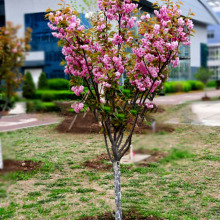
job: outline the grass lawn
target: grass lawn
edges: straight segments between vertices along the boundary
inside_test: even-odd
[[[79,135],[59,134],[54,130],[55,126],[45,126],[4,133],[0,133],[2,139],[3,149],[5,159],[27,160],[42,161],[43,165],[40,170],[32,173],[11,173],[0,177],[0,219],[77,219],[88,215],[92,216],[114,209],[114,193],[112,172],[91,170],[83,166],[83,162],[105,152],[105,148],[102,135],[95,134]],[[168,157],[147,167],[143,167],[138,165],[122,166],[122,195],[123,209],[136,208],[141,213],[147,216],[152,215],[167,219],[220,219],[220,195],[219,191],[220,161],[220,127],[211,127],[187,125],[175,125],[175,131],[171,133],[161,132],[156,134],[140,135],[134,135],[133,143],[135,149],[147,149],[169,153]]]

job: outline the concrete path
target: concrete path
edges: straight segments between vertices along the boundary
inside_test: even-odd
[[[153,102],[158,105],[176,105],[184,103],[188,101],[201,100],[201,99],[204,95],[204,94],[203,90],[202,92],[192,92],[181,94],[171,95],[156,97]],[[213,90],[211,91],[207,91],[207,95],[210,97],[220,97],[220,90]]]
[[[192,106],[192,112],[196,114],[198,118],[198,122],[195,122],[195,124],[200,124],[210,126],[220,126],[220,101],[216,101],[218,102],[205,102],[193,103]]]
[[[5,116],[0,120],[0,132],[12,131],[24,128],[33,127],[37,126],[54,124],[59,122],[61,118],[54,114],[21,114],[17,115]]]
[[[13,108],[9,111],[9,115],[13,115],[24,114],[26,113],[26,103],[24,102],[17,102],[14,107],[15,108]]]

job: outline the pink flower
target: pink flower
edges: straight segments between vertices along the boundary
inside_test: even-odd
[[[75,86],[71,88],[72,92],[73,90],[74,92],[78,97],[80,94],[81,93],[84,91],[84,86]]]
[[[104,97],[103,99],[102,97],[100,100],[100,103],[104,103],[105,101]]]
[[[154,108],[154,104],[152,103],[146,102],[145,105],[148,109],[153,109]]]
[[[194,26],[192,20],[188,19],[186,19],[186,26],[188,26],[189,30],[192,30]]]
[[[83,109],[84,105],[85,104],[81,103],[76,102],[72,105],[71,106],[74,110],[77,114],[78,113]]]
[[[178,19],[178,22],[179,26],[183,26],[184,25],[184,21],[182,17]]]
[[[113,39],[112,43],[113,41],[113,44],[117,45],[123,43],[122,37],[115,33]]]
[[[177,67],[179,63],[179,57],[175,58],[177,59],[171,61],[172,67]]]
[[[160,25],[156,24],[154,25],[154,29],[153,33],[155,34],[159,34],[160,29]]]
[[[17,53],[18,52],[16,48],[12,49],[13,54],[14,53]]]
[[[108,82],[103,82],[103,86],[109,88],[111,87],[111,84],[107,83]]]

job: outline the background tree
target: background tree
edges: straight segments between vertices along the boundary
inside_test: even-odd
[[[45,73],[43,72],[42,72],[39,78],[38,85],[38,89],[44,90],[42,89],[48,89],[48,81]]]
[[[22,93],[23,97],[28,98],[26,99],[30,99],[34,98],[36,88],[35,90],[35,84],[34,84],[32,76],[30,72],[28,72],[30,71],[26,72],[24,81],[22,89]]]
[[[31,34],[31,30],[27,28],[24,38],[17,38],[17,32],[20,26],[13,26],[12,22],[7,22],[7,27],[0,27],[0,94],[1,92],[0,102],[3,101],[1,109],[0,118],[4,115],[5,111],[11,103],[10,100],[12,96],[16,93],[16,89],[21,85],[22,76],[19,71],[19,68],[23,66],[23,63],[25,59],[25,51],[30,49],[29,43]],[[1,145],[1,139],[0,141],[0,169],[3,169],[3,163]]]
[[[211,77],[212,76],[214,75],[214,71],[212,70],[207,69],[209,68],[200,67],[198,71],[195,73],[194,77],[198,80],[204,83],[205,84],[205,88],[208,82]],[[205,97],[207,97],[206,88],[205,89]]]
[[[65,6],[60,10],[48,13],[49,22],[49,26],[53,31],[53,36],[60,39],[59,45],[63,46],[62,51],[66,61],[65,73],[70,75],[71,79],[72,89],[77,96],[85,90],[81,80],[82,78],[89,91],[84,97],[81,102],[75,102],[72,106],[77,114],[87,105],[101,123],[103,131],[106,148],[110,159],[113,165],[114,175],[116,212],[115,219],[122,219],[121,199],[120,168],[120,160],[130,148],[133,133],[138,120],[143,121],[155,106],[152,102],[155,96],[161,89],[168,76],[168,63],[177,66],[179,61],[178,54],[180,44],[189,45],[189,39],[193,26],[191,19],[188,17],[182,17],[179,9],[179,5],[174,5],[170,0],[164,0],[164,5],[154,12],[156,16],[151,18],[148,13],[144,13],[139,17],[140,11],[137,9],[138,5],[129,0],[99,0],[98,4],[100,11],[91,15],[91,28],[86,29],[81,23],[78,13],[70,8]],[[129,80],[134,89],[132,93],[128,93],[122,90],[120,86],[120,79],[125,72]],[[133,27],[137,25],[138,34]],[[130,47],[132,52],[128,53]]]
[[[7,27],[0,27],[0,67],[1,65],[0,72],[0,92],[6,95],[6,100],[5,105],[1,113],[0,118],[4,113],[5,109],[6,110],[11,97],[15,94],[17,89],[20,85],[22,80],[22,76],[19,71],[19,68],[22,67],[25,59],[25,51],[30,49],[29,43],[31,34],[31,29],[27,29],[25,33],[25,38],[17,38],[17,32],[20,26],[13,26],[12,22],[7,22]]]

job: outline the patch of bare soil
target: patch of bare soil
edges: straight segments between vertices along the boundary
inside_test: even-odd
[[[154,132],[152,126],[148,125],[147,125],[143,123],[138,122],[136,127],[134,133],[139,134],[152,133]],[[164,132],[171,133],[175,131],[175,130],[171,125],[163,124],[158,124],[157,122],[155,129],[156,134],[158,132]]]
[[[161,107],[163,106],[158,106],[155,112],[156,113],[164,113],[166,111],[165,108]]]
[[[83,166],[97,170],[102,171],[108,170],[112,169],[112,165],[105,162],[109,161],[110,162],[108,154],[102,154],[100,155],[99,155],[95,158],[88,161],[84,162]]]
[[[210,101],[211,99],[211,98],[207,96],[203,96],[205,97],[202,97],[202,101]]]
[[[110,162],[108,155],[109,154],[100,154],[102,155],[98,155],[97,157],[83,163],[82,165],[89,168],[94,169],[98,171],[104,171],[112,169],[112,165],[106,162]],[[158,162],[159,160],[164,158],[169,155],[167,153],[159,151],[154,151],[142,149],[138,150],[135,150],[135,153],[138,154],[148,154],[152,156],[148,158],[147,159],[139,163],[138,162],[138,166],[149,166],[149,164]]]
[[[41,166],[42,162],[25,161],[19,161],[7,159],[3,161],[3,165],[4,169],[2,170],[0,170],[0,174],[7,173],[7,172],[22,171],[32,171],[37,169]]]
[[[92,113],[89,113],[84,116],[84,114],[78,114],[76,119],[73,125],[71,127],[71,125],[73,122],[75,115],[72,114],[72,117],[67,117],[58,125],[57,130],[62,133],[67,133],[65,132],[74,133],[99,133],[101,129],[101,127],[100,127]]]
[[[83,114],[78,114],[75,121],[74,122],[75,115],[72,115],[72,117],[68,116],[58,125],[57,130],[58,132],[65,133],[79,133],[77,134],[100,133],[101,131],[101,127],[97,121],[92,113],[89,113],[85,115]],[[138,134],[151,133],[153,132],[152,126],[146,124],[139,121],[134,131],[134,133]],[[155,130],[155,132],[163,132],[161,131],[168,132],[173,132],[174,128],[170,125],[161,124],[157,124]]]
[[[155,163],[164,158],[168,156],[168,153],[159,151],[153,151],[145,149],[140,149],[136,151],[135,152],[135,153],[140,154],[148,154],[152,156],[148,158],[140,163],[138,164],[141,166],[149,166],[150,163]]]
[[[126,220],[163,220],[156,217],[152,216],[146,217],[141,216],[140,214],[133,210],[131,210],[127,212],[123,212],[123,219]],[[78,219],[81,220],[115,220],[115,216],[113,212],[108,212],[101,215],[92,217],[85,217]]]

